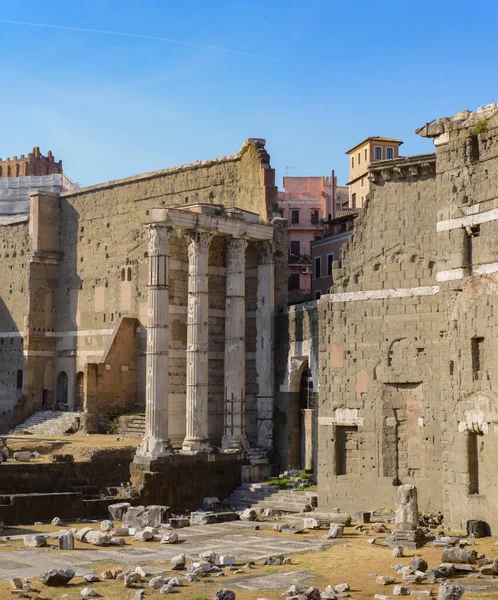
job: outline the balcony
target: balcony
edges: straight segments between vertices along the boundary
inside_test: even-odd
[[[288,258],[288,262],[289,266],[298,265],[308,266],[311,267],[312,263],[312,259],[311,255],[296,255],[289,253]]]
[[[315,230],[323,228],[323,223],[320,219],[316,219],[311,217],[307,217],[300,215],[299,223],[292,222],[292,217],[288,223],[288,228],[294,230],[298,229],[305,230]]]

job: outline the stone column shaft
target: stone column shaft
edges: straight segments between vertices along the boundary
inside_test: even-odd
[[[230,238],[227,242],[226,283],[225,340],[225,422],[222,446],[227,449],[243,449],[247,444],[245,433],[245,281],[245,253],[248,241],[240,238]]]
[[[188,284],[187,350],[186,357],[186,435],[183,445],[183,452],[201,452],[210,450],[208,423],[208,338],[209,330],[208,326],[209,316],[208,287],[208,265],[209,249],[214,233],[201,231],[190,231],[182,234],[188,244],[189,267]]]
[[[146,426],[144,439],[137,452],[140,455],[154,458],[168,454],[172,448],[168,436],[168,389],[169,367],[169,296],[168,273],[168,255],[169,235],[168,228],[161,224],[153,224],[148,227],[149,241],[148,317],[147,326],[146,375]]]
[[[273,447],[274,413],[274,254],[273,241],[266,241],[258,243],[257,296],[256,327],[256,366],[258,390],[257,399],[257,443],[259,447],[269,449]]]

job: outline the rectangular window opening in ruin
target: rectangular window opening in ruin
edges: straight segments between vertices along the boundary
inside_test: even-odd
[[[485,369],[485,358],[484,341],[484,337],[474,337],[471,341],[472,368],[473,379],[479,378],[479,373]]]
[[[480,238],[480,226],[478,225],[467,228],[467,237],[468,259],[468,263],[470,270],[470,275],[472,275],[472,265],[478,265],[480,258],[479,254]]]
[[[468,468],[469,480],[469,494],[479,494],[479,445],[481,436],[472,432],[468,432],[467,445]]]
[[[336,449],[336,475],[344,475],[358,473],[359,459],[359,451],[358,426],[336,426],[336,434],[335,439]]]
[[[22,370],[17,370],[16,387],[18,390],[22,389],[23,385],[23,370],[21,369]]]

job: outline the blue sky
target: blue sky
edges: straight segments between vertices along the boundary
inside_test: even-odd
[[[0,157],[26,153],[35,145],[63,159],[65,172],[82,186],[236,152],[247,137],[265,137],[279,186],[283,175],[326,175],[334,168],[342,185],[347,181],[348,162],[343,152],[367,136],[384,135],[404,139],[403,155],[431,152],[433,144],[414,135],[415,128],[435,118],[498,101],[498,2],[494,0],[438,0],[413,2],[352,0],[203,0],[97,0],[50,2],[35,0],[0,1],[0,74],[2,83]],[[4,22],[10,21],[135,34],[139,37]]]

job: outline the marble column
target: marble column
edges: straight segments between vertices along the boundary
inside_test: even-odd
[[[257,295],[256,328],[256,365],[258,392],[257,397],[257,443],[259,447],[269,449],[273,447],[274,414],[274,246],[273,241],[258,242]]]
[[[226,299],[225,322],[225,415],[224,434],[222,440],[222,448],[239,450],[247,447],[247,441],[245,435],[245,284],[245,253],[248,243],[245,239],[237,238],[228,238],[226,249]]]
[[[181,233],[188,245],[189,268],[188,277],[188,300],[186,370],[186,435],[182,448],[184,452],[205,452],[212,449],[209,442],[208,421],[208,323],[209,316],[208,289],[208,260],[210,244],[215,234],[214,232],[193,230]]]
[[[171,450],[171,445],[168,436],[168,388],[169,366],[169,305],[168,260],[169,230],[165,225],[158,223],[148,225],[149,249],[148,310],[147,333],[146,366],[146,424],[144,440],[137,451],[139,455],[154,458],[167,455]]]

